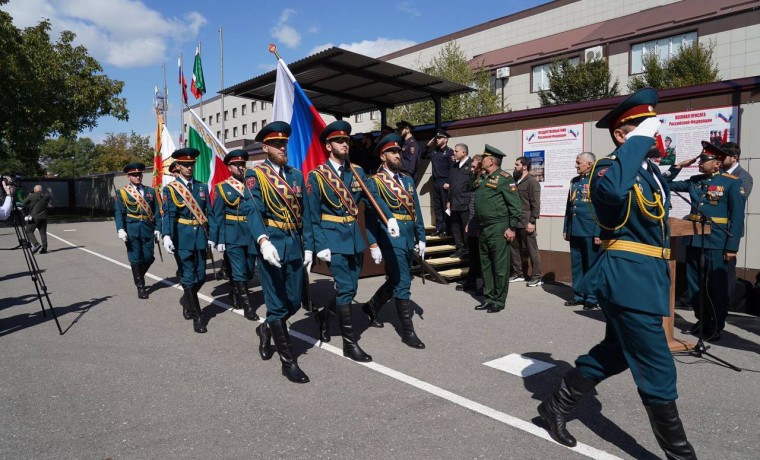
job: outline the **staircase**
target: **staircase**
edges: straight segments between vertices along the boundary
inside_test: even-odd
[[[418,257],[415,257],[416,265],[412,267],[413,273],[438,282],[444,284],[464,278],[467,274],[469,267],[468,261],[462,259],[450,257],[451,254],[455,252],[455,247],[452,236],[431,236],[435,229],[431,226],[425,228],[427,236],[426,239],[426,251],[425,260],[421,262]]]

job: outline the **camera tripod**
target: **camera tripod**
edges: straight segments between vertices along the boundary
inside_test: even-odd
[[[28,272],[35,286],[43,317],[47,317],[45,309],[45,303],[50,311],[54,319],[60,335],[64,334],[48,294],[47,287],[34,254],[32,251],[32,246],[23,227],[24,218],[21,212],[18,208],[14,208],[11,214],[10,220],[12,220],[19,243],[18,247],[22,248],[27,267]]]

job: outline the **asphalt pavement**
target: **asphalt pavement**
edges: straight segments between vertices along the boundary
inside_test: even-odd
[[[12,227],[0,230],[0,458],[66,459],[71,458],[247,458],[490,459],[663,458],[629,372],[605,380],[578,406],[568,427],[580,444],[572,450],[554,443],[537,423],[536,406],[549,395],[575,359],[604,337],[603,313],[562,306],[572,293],[568,286],[550,283],[531,288],[521,283],[511,283],[505,311],[494,314],[473,310],[480,300],[449,286],[414,278],[412,288],[416,331],[428,348],[421,350],[409,348],[400,341],[395,310],[390,303],[380,312],[385,328],[370,328],[357,303],[353,312],[363,349],[375,358],[371,364],[358,364],[343,357],[336,322],[331,323],[332,342],[318,343],[316,321],[304,310],[291,319],[291,333],[299,363],[312,382],[300,386],[282,377],[278,358],[263,362],[258,355],[254,323],[228,307],[226,282],[214,280],[210,267],[200,300],[208,321],[208,334],[194,334],[191,322],[182,319],[174,259],[164,252],[164,262],[156,261],[146,277],[151,299],[138,300],[123,243],[117,239],[113,221],[49,224],[49,253],[36,255],[41,277],[64,333],[60,334],[49,310],[45,317],[32,280]],[[760,419],[760,318],[731,314],[721,341],[711,345],[710,353],[743,369],[734,372],[707,356],[674,355],[678,372],[679,408],[689,438],[701,459],[755,459],[760,446],[757,426]],[[525,378],[484,364],[511,355],[550,364],[550,368]],[[313,273],[311,288],[315,303],[324,305],[334,292],[330,279]],[[366,302],[383,281],[382,277],[360,279],[357,302]],[[250,298],[264,316],[263,293],[254,278]],[[676,329],[691,325],[695,318],[689,310],[677,310]]]

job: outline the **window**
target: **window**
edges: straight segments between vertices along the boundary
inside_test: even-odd
[[[244,116],[247,114],[247,104],[245,104],[241,106],[241,115]]]
[[[536,92],[548,89],[549,83],[549,70],[551,63],[541,65],[532,67],[532,85],[531,92]],[[569,62],[573,65],[579,64],[579,57],[569,58]]]
[[[237,108],[233,108],[232,115],[233,119],[236,118],[237,118]]]
[[[238,136],[238,127],[233,127],[233,138],[239,137]]]
[[[266,109],[267,105],[266,101],[261,101],[261,109],[264,110]]]
[[[216,137],[219,139],[221,139],[221,132],[219,131],[216,132]]]
[[[224,132],[224,140],[225,142],[228,138],[229,136],[229,129],[225,129]]]
[[[370,120],[375,120],[379,119],[381,115],[380,112],[380,111],[375,110],[377,111],[371,111],[370,114]]]
[[[360,113],[355,115],[355,122],[357,123],[362,122],[363,118],[363,114]]]
[[[208,126],[211,126],[212,124],[213,117],[211,116],[209,116],[208,119]]]
[[[243,124],[245,125],[242,125],[242,135],[247,135],[247,129],[248,125],[247,124]]]
[[[258,130],[258,124],[257,122],[253,122],[251,125],[251,131],[252,133],[256,133]]]
[[[225,110],[224,113],[224,121],[228,121],[229,117],[228,119],[228,111]]]
[[[263,119],[261,124],[262,128],[266,126],[267,124],[267,120],[265,119]]]
[[[219,123],[220,121],[220,115],[218,112],[216,115],[216,122]]]
[[[661,62],[679,54],[683,46],[691,46],[697,39],[697,32],[691,32],[674,36],[661,38],[659,39],[633,45],[631,51],[631,74],[637,74],[642,73],[645,69],[642,61],[645,55],[652,53],[656,54]]]
[[[188,126],[187,124],[184,124],[184,128],[183,131],[186,132],[187,132]]]
[[[252,113],[255,113],[257,110],[257,104],[256,102],[252,102],[251,105],[251,109]]]

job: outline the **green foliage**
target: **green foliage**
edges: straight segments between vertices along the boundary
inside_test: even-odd
[[[126,100],[119,97],[123,87],[123,82],[109,79],[96,59],[92,58],[83,46],[73,46],[74,33],[67,31],[63,32],[57,42],[52,42],[49,35],[50,23],[46,21],[22,30],[13,25],[11,16],[6,11],[0,11],[0,59],[4,83],[0,98],[0,160],[7,167],[15,167],[26,175],[37,175],[40,171],[39,159],[42,146],[50,136],[75,137],[79,131],[97,126],[97,119],[102,116],[110,115],[122,120],[128,119]],[[0,0],[0,6],[8,1]]]
[[[141,136],[133,131],[129,136],[125,133],[119,133],[117,134],[109,133],[104,141],[96,146],[96,158],[94,164],[94,172],[104,172],[121,171],[124,166],[131,162],[141,162],[147,165],[151,165],[154,153],[153,149],[150,144],[149,136]]]
[[[442,120],[455,120],[499,113],[502,109],[499,97],[492,89],[490,74],[481,64],[477,69],[473,70],[458,44],[453,41],[446,44],[436,56],[427,65],[418,65],[416,70],[444,79],[473,87],[477,91],[442,99]],[[423,102],[396,107],[388,111],[388,123],[391,124],[404,119],[414,125],[426,124],[435,122],[435,107],[432,101]]]
[[[643,87],[648,86],[659,89],[683,87],[719,81],[717,64],[713,62],[714,43],[702,44],[695,41],[689,46],[684,46],[678,54],[664,61],[660,60],[656,54],[652,53],[646,54],[643,58],[643,63],[645,70],[642,74],[634,76],[628,81],[628,91],[633,92]]]
[[[90,138],[83,138],[73,139],[62,137],[55,139],[49,139],[41,146],[40,157],[40,162],[44,165],[48,175],[53,175],[58,177],[71,178],[79,177],[88,175],[94,173],[94,165],[96,158],[96,146]]]
[[[568,58],[562,58],[550,63],[548,74],[548,89],[539,91],[540,104],[543,107],[582,101],[613,97],[620,94],[619,83],[617,79],[612,84],[612,78],[607,59],[597,59],[586,62],[572,63]]]

